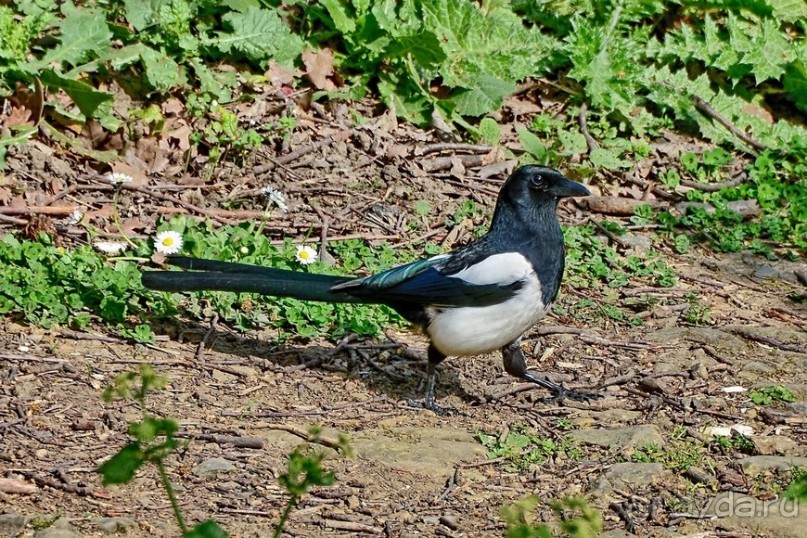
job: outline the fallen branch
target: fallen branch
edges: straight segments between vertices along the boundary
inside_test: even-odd
[[[693,95],[691,99],[695,108],[712,118],[723,126],[736,136],[758,151],[765,151],[768,147],[739,129],[735,126],[727,119],[718,112],[707,102],[699,96]]]

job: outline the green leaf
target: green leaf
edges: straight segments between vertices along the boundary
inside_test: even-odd
[[[98,468],[98,472],[102,475],[102,481],[103,485],[118,484],[124,484],[129,482],[133,479],[136,472],[145,462],[144,454],[140,447],[139,443],[134,442],[127,445],[111,458],[104,463]]]
[[[85,117],[93,117],[100,106],[107,101],[112,101],[114,98],[113,94],[100,91],[85,83],[76,80],[72,80],[63,76],[52,69],[47,69],[41,73],[40,78],[43,84],[50,87],[61,89],[67,93]]]
[[[271,59],[282,65],[291,65],[293,61],[299,57],[303,50],[304,46],[303,40],[298,36],[291,33],[290,29],[283,23],[277,12],[258,8],[249,8],[242,13],[231,12],[224,15],[221,20],[230,32],[218,32],[218,37],[208,43],[225,53],[233,54],[240,53],[248,59],[264,65]]]
[[[487,117],[482,119],[478,127],[479,135],[483,140],[492,145],[498,145],[501,139],[501,130],[499,125],[493,118]]]
[[[768,79],[778,79],[784,72],[786,65],[794,59],[793,47],[785,38],[779,27],[778,23],[766,18],[761,24],[761,34],[755,42],[755,46],[743,56],[742,62],[751,64],[753,74],[758,84]]]
[[[586,152],[588,148],[585,137],[580,133],[576,131],[569,131],[564,129],[560,129],[557,134],[562,147],[562,154],[567,155],[577,154]]]
[[[212,520],[207,520],[196,525],[189,531],[183,534],[183,538],[227,538],[228,534],[218,525],[218,523]]]
[[[346,3],[339,0],[320,0],[320,3],[325,6],[333,22],[336,29],[343,34],[348,34],[353,33],[356,29],[356,23],[348,14],[346,8]]]
[[[162,91],[166,91],[176,86],[181,86],[185,84],[185,77],[184,70],[170,57],[154,49],[147,47],[140,51],[140,56],[143,66],[146,79],[153,88]]]
[[[74,66],[79,64],[87,59],[107,52],[110,48],[112,34],[107,26],[106,18],[102,12],[88,9],[78,10],[73,7],[59,25],[60,33],[60,45],[48,52],[40,61],[35,63],[35,69],[39,69],[55,64],[65,62]]]
[[[541,140],[533,133],[524,127],[522,126],[517,126],[516,130],[521,144],[525,151],[533,157],[537,163],[545,164],[547,157],[547,149]]]
[[[602,148],[597,148],[590,153],[589,158],[594,166],[600,168],[605,168],[610,170],[614,170],[622,168],[627,168],[631,167],[631,163],[626,160],[620,159],[618,155],[613,150]]]
[[[464,86],[465,90],[454,97],[454,102],[458,115],[479,116],[498,110],[504,99],[515,91],[515,83],[501,80],[493,76],[485,75],[481,75],[471,80],[472,86]]]
[[[807,3],[802,0],[767,0],[767,4],[773,9],[773,14],[775,19],[787,22],[791,22],[804,21],[807,17]]]

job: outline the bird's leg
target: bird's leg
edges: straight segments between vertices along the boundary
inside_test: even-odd
[[[425,397],[423,401],[416,401],[411,399],[407,399],[407,404],[412,407],[429,409],[439,415],[450,415],[456,412],[456,409],[439,406],[435,401],[435,394],[437,375],[436,367],[447,357],[430,344],[427,354],[428,356],[428,361],[426,385]]]
[[[535,373],[527,369],[523,352],[520,344],[521,342],[520,338],[501,348],[505,371],[511,375],[531,382],[539,385],[553,392],[554,396],[553,400],[562,400],[566,398],[577,400],[587,400],[600,397],[599,395],[591,393],[583,393],[569,390],[562,386],[551,381],[544,376]]]

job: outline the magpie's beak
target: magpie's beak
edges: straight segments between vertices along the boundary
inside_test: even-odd
[[[592,193],[583,185],[574,181],[564,178],[562,182],[558,183],[551,187],[551,192],[559,198],[571,197],[588,196]]]

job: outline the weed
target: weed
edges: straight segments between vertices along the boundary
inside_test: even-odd
[[[705,325],[711,323],[711,310],[709,304],[701,303],[696,293],[689,292],[685,295],[688,305],[682,316],[685,321],[694,325]]]
[[[750,391],[749,396],[752,402],[758,405],[769,405],[775,401],[790,403],[795,402],[795,398],[791,391],[784,387],[779,385],[770,386]]]
[[[601,515],[583,499],[578,497],[566,497],[550,502],[550,507],[559,520],[559,524],[562,535],[571,538],[594,538],[603,530],[603,523]],[[553,534],[548,526],[541,524],[535,526],[533,513],[541,501],[535,496],[529,496],[514,503],[502,507],[500,514],[507,526],[505,533],[505,538],[552,538]]]
[[[582,451],[571,438],[565,438],[559,441],[550,438],[542,439],[531,433],[528,425],[524,424],[512,425],[504,440],[498,436],[481,432],[477,432],[477,437],[482,445],[488,450],[488,457],[492,459],[503,458],[508,462],[507,467],[513,470],[523,470],[528,468],[532,465],[539,465],[551,458],[562,454],[573,459],[578,459],[582,457]]]
[[[129,434],[133,439],[116,454],[111,457],[97,469],[105,486],[110,485],[126,484],[134,480],[136,472],[144,465],[148,463],[156,466],[160,477],[162,486],[168,497],[178,526],[185,537],[226,536],[217,523],[211,520],[204,521],[191,529],[187,526],[165,466],[165,460],[181,446],[175,435],[180,426],[174,419],[157,417],[147,413],[145,402],[148,392],[165,388],[168,383],[167,378],[156,374],[149,364],[141,364],[139,372],[128,372],[118,375],[111,386],[104,391],[104,400],[108,402],[116,398],[134,400],[140,407],[143,420],[129,423]]]

